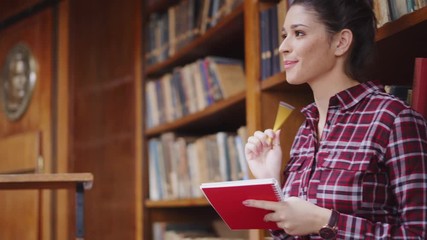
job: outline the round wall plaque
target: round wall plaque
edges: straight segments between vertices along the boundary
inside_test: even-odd
[[[19,43],[10,50],[8,54],[0,76],[0,90],[2,107],[7,117],[12,121],[20,118],[25,112],[29,104],[37,78],[36,67],[36,62],[30,50],[26,44]]]

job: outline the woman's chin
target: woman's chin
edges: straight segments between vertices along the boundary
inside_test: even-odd
[[[291,85],[300,85],[306,82],[297,81],[299,80],[289,77],[286,78],[287,83],[289,83]]]

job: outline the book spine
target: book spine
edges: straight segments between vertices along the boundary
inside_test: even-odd
[[[416,6],[415,0],[406,0],[407,4],[407,11],[408,13],[411,12],[415,11],[417,9]]]
[[[408,8],[407,1],[405,0],[390,0],[390,4],[391,14],[392,20],[395,20],[408,13],[409,13]]]
[[[278,3],[277,8],[277,24],[278,30],[277,28],[278,38],[278,44],[279,44],[278,48],[279,48],[283,40],[282,37],[282,27],[284,23],[285,18],[288,7],[288,5],[287,0],[282,0]],[[282,62],[283,60],[283,58],[281,54],[279,49],[278,49],[279,53],[279,62],[280,72],[282,72],[285,70]]]
[[[276,30],[279,29],[278,24],[278,19],[277,4],[269,9],[270,25],[271,25],[270,32],[270,37],[271,51],[272,55],[271,57],[272,73],[271,75],[277,74],[281,71],[280,66],[280,56],[279,47],[280,45],[278,36],[281,31]]]
[[[377,0],[375,1],[374,2],[374,9],[375,15],[377,19],[377,27],[381,27],[382,26],[386,23],[391,21],[390,14],[390,9],[388,0]]]
[[[264,10],[260,12],[260,33],[261,33],[260,37],[261,61],[261,80],[262,80],[266,79],[269,75],[269,69],[268,71],[269,65],[269,58],[268,56],[269,46],[268,25],[268,11]]]
[[[426,95],[427,89],[427,58],[416,58],[415,60],[414,71],[413,88],[412,93],[412,106],[416,111],[420,113],[427,119],[427,93]]]

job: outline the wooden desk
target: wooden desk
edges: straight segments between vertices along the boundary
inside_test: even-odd
[[[92,187],[93,179],[93,175],[90,173],[68,173],[46,174],[35,174],[31,173],[29,174],[0,174],[0,190],[5,189],[10,190],[17,189],[70,189],[74,188],[76,192],[76,239],[79,240],[84,239],[84,190],[90,189]]]

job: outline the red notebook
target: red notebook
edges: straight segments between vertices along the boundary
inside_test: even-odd
[[[412,96],[412,107],[417,111],[420,113],[427,119],[427,58],[416,58],[415,60],[414,73],[413,83]]]
[[[234,230],[241,229],[278,229],[276,223],[272,222],[266,222],[263,220],[265,215],[271,211],[262,209],[244,206],[242,202],[247,199],[251,199],[273,201],[283,201],[284,197],[278,182],[274,179],[250,179],[248,180],[229,181],[223,182],[203,183],[200,187],[205,196],[216,211],[229,227],[229,228]]]

